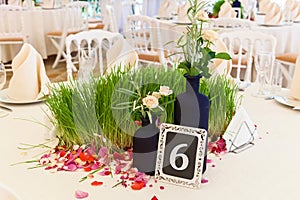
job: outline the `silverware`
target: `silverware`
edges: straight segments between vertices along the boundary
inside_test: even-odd
[[[1,108],[7,111],[11,112],[14,111],[10,108],[5,106],[0,105],[0,109]]]

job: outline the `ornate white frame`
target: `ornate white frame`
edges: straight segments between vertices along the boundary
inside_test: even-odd
[[[207,131],[204,129],[197,128],[178,125],[163,123],[160,127],[160,134],[158,146],[156,165],[155,175],[155,179],[161,181],[170,183],[195,189],[199,189],[201,184],[202,173],[204,157],[206,145]],[[165,154],[165,150],[166,138],[168,132],[171,132],[169,131],[177,133],[186,134],[190,136],[198,137],[198,142],[196,150],[197,151],[195,161],[195,165],[193,177],[192,179],[187,179],[163,173],[163,162]]]

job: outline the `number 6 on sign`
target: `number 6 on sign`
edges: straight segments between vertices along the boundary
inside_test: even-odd
[[[197,128],[168,124],[165,123],[161,125],[160,131],[160,135],[158,147],[157,160],[155,174],[155,178],[159,180],[164,181],[175,184],[193,188],[199,188],[201,183],[202,170],[205,151],[206,145],[206,140],[207,134],[206,130]]]
[[[170,157],[170,163],[173,168],[179,171],[184,170],[187,168],[189,162],[188,157],[188,156],[182,153],[178,153],[179,149],[185,147],[189,146],[187,145],[189,144],[180,144],[178,145],[174,148],[173,149],[171,152]],[[174,161],[176,161],[178,157],[182,158],[182,163],[181,167],[177,167],[176,162]]]

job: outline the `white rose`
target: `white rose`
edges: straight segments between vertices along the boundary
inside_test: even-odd
[[[203,40],[207,40],[208,41],[213,42],[217,40],[219,36],[218,37],[218,33],[212,30],[205,30],[203,34]]]
[[[161,94],[158,92],[153,92],[152,95],[153,96],[157,98],[157,99],[161,98]]]
[[[199,11],[197,14],[197,20],[201,21],[205,21],[209,20],[209,17],[207,12],[203,11]]]
[[[149,108],[156,108],[159,104],[158,100],[155,96],[149,95],[148,96],[142,99],[143,105],[144,105]]]
[[[159,93],[162,95],[167,96],[173,93],[173,91],[168,88],[170,87],[166,86],[160,86]]]

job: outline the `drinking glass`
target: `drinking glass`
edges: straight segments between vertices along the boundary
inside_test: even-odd
[[[0,62],[0,90],[3,88],[6,82],[6,76],[5,65],[4,67],[3,63]],[[4,117],[8,115],[8,112],[4,110],[0,109],[0,118]]]
[[[91,77],[97,61],[97,53],[96,48],[92,47],[88,48],[89,47],[84,47],[79,50],[79,63],[78,80],[81,81],[87,82],[89,81]]]
[[[6,74],[5,67],[3,63],[0,63],[0,90],[3,88],[6,82]]]
[[[261,97],[266,97],[270,95],[271,83],[272,76],[271,75],[273,71],[274,60],[274,56],[272,52],[266,51],[260,51],[255,55],[254,60],[255,68],[257,73],[256,84],[257,82],[258,89],[255,93],[254,91],[254,96]]]

